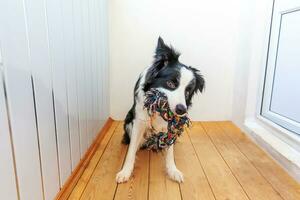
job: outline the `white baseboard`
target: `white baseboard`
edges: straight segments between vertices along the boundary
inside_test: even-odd
[[[287,130],[282,130],[278,127],[272,125],[271,123],[264,121],[264,119],[246,119],[244,124],[246,129],[246,133],[261,147],[273,157],[275,161],[276,161],[293,177],[300,183],[300,136],[288,133]]]

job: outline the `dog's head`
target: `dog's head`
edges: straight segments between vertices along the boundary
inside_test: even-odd
[[[204,88],[205,84],[205,80],[198,70],[192,67],[184,65],[178,61],[180,54],[171,47],[167,46],[164,42],[160,36],[158,42],[155,53],[153,65],[149,69],[147,73],[144,87],[144,91],[148,91],[152,88],[156,88],[167,95],[170,108],[173,112],[179,115],[183,115],[186,113],[192,102],[192,97],[198,92],[202,92]]]

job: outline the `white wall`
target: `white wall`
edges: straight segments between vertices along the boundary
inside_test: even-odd
[[[256,10],[257,6],[256,1],[243,1],[240,7],[239,12],[240,12],[239,19],[239,33],[237,37],[237,42],[238,48],[236,54],[236,60],[234,68],[233,96],[232,113],[232,119],[240,128],[244,129],[243,123],[244,124],[246,108],[248,85],[249,73],[251,68],[252,48],[252,44],[254,36],[252,35],[256,32],[254,31],[255,27],[255,14],[260,14]]]
[[[54,198],[78,164],[93,141],[109,114],[107,38],[107,0],[90,0],[86,1],[74,0],[47,0],[41,1],[19,0],[10,0],[8,1],[0,1],[0,59],[0,178],[0,193],[1,199],[50,200]]]
[[[204,76],[207,83],[205,93],[195,97],[193,107],[190,113],[192,120],[224,120],[231,119],[233,102],[233,95],[234,73],[239,48],[238,36],[240,29],[239,17],[241,4],[248,1],[232,0],[225,1],[217,0],[206,1],[202,0],[189,0],[185,1],[175,0],[155,0],[151,1],[147,0],[109,0],[110,64],[111,69],[110,82],[111,116],[115,119],[123,119],[125,116],[133,101],[133,88],[139,74],[143,69],[151,64],[153,54],[158,36],[161,35],[167,44],[171,44],[182,53],[180,61],[186,64],[200,69]]]

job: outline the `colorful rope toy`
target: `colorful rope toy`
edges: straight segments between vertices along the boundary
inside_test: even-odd
[[[144,107],[147,111],[150,117],[153,117],[157,111],[163,119],[168,122],[167,132],[160,132],[151,136],[147,138],[145,143],[141,147],[142,149],[146,149],[155,151],[159,151],[168,147],[175,143],[177,137],[181,135],[184,130],[185,126],[189,127],[191,123],[189,118],[186,115],[182,116],[175,115],[169,108],[168,100],[165,94],[161,92],[156,89],[152,89],[145,94],[146,98],[144,102]]]

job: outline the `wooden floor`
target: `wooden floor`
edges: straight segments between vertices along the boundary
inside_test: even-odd
[[[166,199],[184,199],[188,200],[197,199],[209,200],[209,199],[240,200],[249,199],[272,200],[282,199],[289,200],[300,200],[300,185],[294,180],[277,164],[263,151],[252,142],[237,128],[230,122],[201,122],[193,123],[193,127],[181,136],[175,146],[175,158],[178,168],[183,172],[185,179],[184,183],[180,184],[173,182],[166,176],[164,168],[164,154],[145,151],[139,151],[133,175],[129,182],[122,184],[115,183],[115,175],[121,169],[127,150],[127,146],[121,145],[122,129],[122,122],[114,122],[111,128],[105,136],[89,164],[68,199],[95,199],[99,200],[104,199],[135,199],[140,200],[149,199],[153,200]]]

